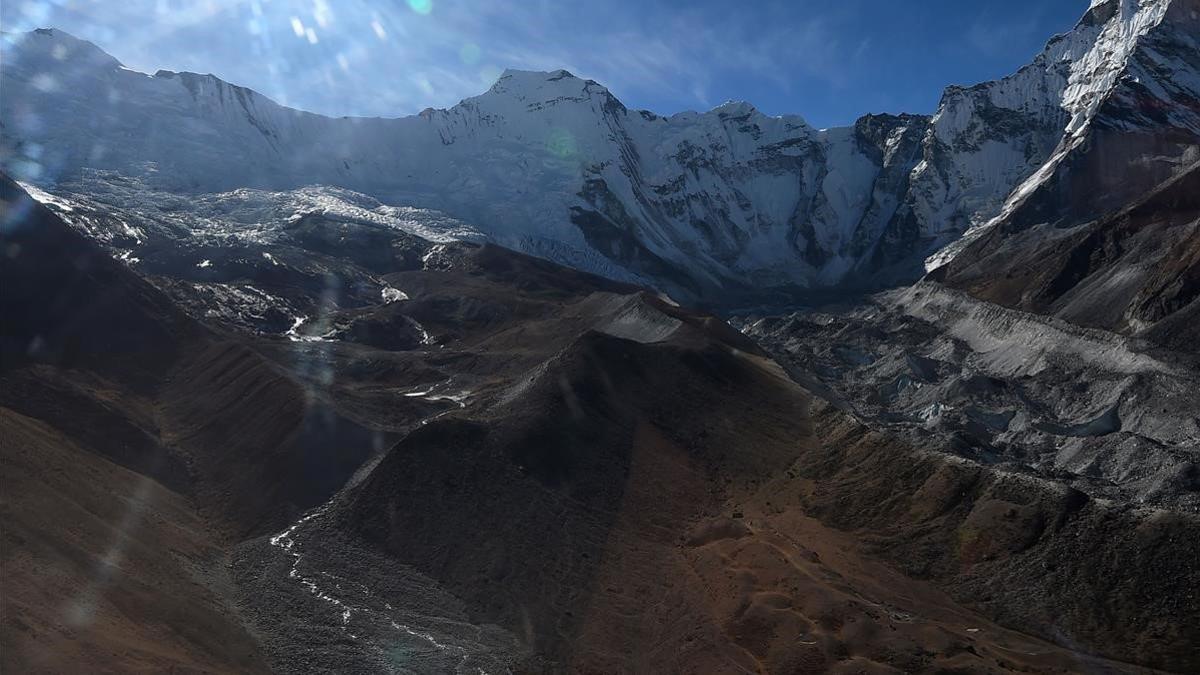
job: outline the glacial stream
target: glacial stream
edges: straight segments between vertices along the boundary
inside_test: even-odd
[[[285,530],[271,537],[268,542],[292,558],[288,578],[296,581],[315,597],[333,606],[340,615],[341,631],[368,650],[392,672],[413,672],[412,660],[422,664],[418,670],[447,668],[457,675],[469,673],[488,675],[489,671],[474,663],[485,659],[475,657],[467,648],[452,642],[450,637],[437,636],[406,623],[399,618],[400,611],[387,602],[381,602],[368,586],[330,572],[301,568],[307,556],[301,536],[306,526],[325,515],[333,504],[333,500],[309,512]],[[475,632],[481,649],[487,649],[482,645],[483,629],[463,622],[437,617],[427,617],[433,621]],[[415,641],[414,649],[407,649],[394,638],[402,642]],[[421,652],[435,652],[431,655],[421,656]]]

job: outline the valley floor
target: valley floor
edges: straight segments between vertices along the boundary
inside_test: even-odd
[[[267,260],[254,240],[203,253],[216,270],[187,263],[140,275],[7,184],[4,203],[22,205],[23,227],[4,231],[21,254],[0,270],[5,315],[24,318],[6,332],[0,380],[4,584],[0,668],[6,672],[880,672],[1190,672],[1200,664],[1199,527],[1194,511],[1195,365],[1102,331],[1084,331],[924,285],[848,307],[726,323],[644,291],[488,245],[429,242],[386,228],[364,231],[388,244],[338,253],[330,238],[345,225],[312,217],[279,234],[290,238]],[[315,319],[300,329],[233,294],[241,274]]]

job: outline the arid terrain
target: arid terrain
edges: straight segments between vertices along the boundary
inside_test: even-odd
[[[848,673],[1200,673],[1200,0],[1091,0],[1077,21],[1007,75],[969,86],[949,85],[923,114],[867,114],[830,129],[737,102],[667,115],[628,107],[602,84],[567,71],[477,70],[489,88],[454,105],[400,117],[333,117],[304,111],[208,73],[136,70],[87,40],[26,22],[74,18],[86,3],[20,3],[21,31],[0,34],[0,673]],[[272,23],[250,13],[222,26],[215,48],[233,50],[252,27],[256,66],[283,82],[296,75],[267,39],[269,29],[341,66],[423,38],[381,15],[438,26],[451,11],[413,0],[345,26],[351,3],[316,3]],[[445,82],[406,81],[390,61],[381,100],[410,85],[429,94]],[[193,14],[160,2],[147,25],[235,16]],[[229,3],[229,11],[278,12],[284,3]],[[621,37],[621,62],[640,72],[643,57]],[[557,3],[521,3],[544,13]]]
[[[189,670],[193,671],[780,672],[1135,672],[1143,665],[1186,672],[1195,663],[1197,530],[1194,517],[1096,497],[1054,475],[1037,475],[941,444],[942,434],[895,431],[844,405],[835,384],[805,385],[801,363],[782,356],[784,368],[747,337],[715,318],[680,308],[656,295],[488,245],[442,244],[414,268],[381,277],[407,299],[332,312],[320,330],[350,337],[262,336],[230,322],[206,326],[180,308],[178,283],[132,273],[9,182],[4,189],[5,250],[18,252],[4,268],[4,315],[25,317],[6,337],[3,382],[5,554],[4,669],[20,672]],[[50,322],[66,312],[78,323]]]

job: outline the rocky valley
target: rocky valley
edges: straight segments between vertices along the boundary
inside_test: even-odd
[[[0,668],[8,672],[750,672],[755,673],[1194,672],[1200,669],[1200,2],[1193,0],[1095,0],[1071,32],[1053,37],[1031,63],[1003,80],[946,89],[935,115],[865,115],[849,128],[815,129],[798,116],[768,117],[745,102],[666,117],[626,107],[603,86],[565,72],[506,71],[487,93],[406,118],[329,118],[294,110],[207,74],[131,71],[94,45],[52,28],[5,37],[0,89],[0,515]]]

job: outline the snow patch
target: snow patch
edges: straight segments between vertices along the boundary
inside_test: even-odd
[[[398,289],[388,286],[384,286],[381,290],[381,299],[386,305],[394,302],[409,300],[409,296],[404,292]]]
[[[70,212],[75,208],[70,200],[50,194],[33,183],[22,181],[18,181],[19,186],[23,189],[36,201],[45,205],[54,207],[60,211],[66,212]]]

